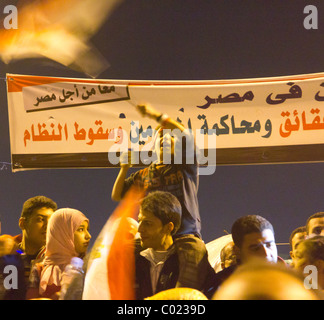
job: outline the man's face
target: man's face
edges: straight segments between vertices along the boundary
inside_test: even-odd
[[[151,248],[158,251],[162,251],[165,250],[163,246],[166,238],[169,234],[167,230],[167,225],[163,225],[161,220],[159,219],[153,214],[147,211],[142,211],[141,208],[138,217],[139,226],[138,229],[139,235],[140,233],[141,244],[143,248]]]
[[[48,221],[54,211],[50,208],[42,207],[42,208],[35,210],[33,214],[28,218],[20,218],[24,220],[19,224],[24,232],[24,236],[26,237],[26,241],[28,241],[31,245],[41,247],[46,244],[46,234]]]
[[[314,218],[309,221],[308,226],[308,235],[311,236],[319,235],[324,236],[324,217],[319,217],[321,218]]]
[[[255,232],[245,235],[243,241],[242,246],[240,249],[240,257],[242,262],[248,262],[252,258],[261,258],[267,260],[268,262],[272,262],[277,263],[277,248],[276,246],[273,232],[269,229],[266,229],[261,232]]]

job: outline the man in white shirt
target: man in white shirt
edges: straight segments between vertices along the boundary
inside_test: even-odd
[[[184,287],[203,290],[209,277],[214,271],[210,265],[208,259],[208,254],[201,249],[200,243],[196,241],[194,235],[187,235],[179,238],[174,237],[181,224],[182,207],[177,197],[168,192],[162,191],[155,191],[150,193],[142,200],[138,217],[138,232],[140,236],[140,240],[141,250],[137,251],[135,258],[136,276],[135,282],[136,298],[138,301],[144,299],[162,291],[177,287]]]
[[[179,263],[174,244],[173,237],[181,223],[181,205],[177,198],[170,193],[159,191],[155,191],[146,196],[142,201],[138,218],[139,225],[138,230],[140,237],[141,245],[144,250],[138,253],[136,257],[136,295],[137,299],[143,299],[158,292],[175,287],[178,279],[179,271]]]

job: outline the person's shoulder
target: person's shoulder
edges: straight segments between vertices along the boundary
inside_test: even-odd
[[[231,266],[230,266],[218,272],[215,272],[214,276],[213,274],[213,281],[216,286],[218,286],[223,282],[230,276],[232,275],[237,268],[237,266],[235,265]]]
[[[139,169],[131,173],[128,179],[125,180],[133,179],[136,179],[146,174],[149,169],[149,167],[144,167],[146,168]]]
[[[22,234],[17,234],[19,235],[16,235],[12,237],[14,241],[18,244],[22,242]]]
[[[237,269],[237,265],[232,265],[230,266],[226,268],[225,268],[216,274],[220,274],[221,279],[222,277],[226,277],[230,275]]]
[[[216,272],[211,275],[208,279],[208,282],[203,292],[210,300],[212,297],[219,288],[224,281],[230,277],[235,270],[236,270],[237,266],[230,266],[216,273]]]

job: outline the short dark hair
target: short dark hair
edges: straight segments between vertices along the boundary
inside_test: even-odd
[[[223,246],[223,247],[220,252],[220,256],[221,262],[225,262],[226,257],[225,252],[226,252],[226,248],[230,246],[231,245],[233,245],[233,242],[232,241],[230,242]]]
[[[149,212],[153,214],[159,219],[160,219],[163,225],[164,225],[170,222],[174,223],[174,228],[172,232],[172,235],[176,233],[176,231],[180,228],[181,222],[182,209],[181,205],[179,201],[175,196],[168,192],[159,191],[155,191],[150,193],[142,200],[141,205],[141,210]]]
[[[324,212],[318,212],[316,213],[315,213],[308,218],[306,224],[306,231],[308,235],[309,233],[309,224],[310,220],[317,218],[321,218],[324,217]]]
[[[289,238],[289,242],[291,249],[292,247],[292,240],[295,235],[295,234],[300,233],[306,233],[306,227],[304,226],[300,226],[302,227],[299,227],[293,230]]]
[[[47,208],[53,209],[53,211],[57,211],[57,204],[51,199],[47,197],[43,196],[36,196],[26,200],[23,205],[21,216],[22,217],[27,219],[30,218],[33,213],[37,210],[44,207]]]
[[[256,232],[261,232],[266,229],[270,229],[274,234],[274,230],[272,225],[268,220],[261,216],[257,215],[248,215],[240,218],[236,220],[232,226],[232,230],[231,231],[233,240],[236,246],[240,248],[242,247],[243,240],[245,235]]]

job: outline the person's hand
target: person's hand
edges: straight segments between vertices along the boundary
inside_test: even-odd
[[[15,254],[18,247],[16,242],[11,238],[6,236],[0,236],[0,257],[2,256]]]
[[[120,165],[122,168],[126,168],[126,169],[131,167],[132,166],[131,161],[131,151],[127,151],[129,152],[123,152],[120,156]]]
[[[139,112],[144,117],[146,116],[155,120],[161,115],[161,113],[155,110],[152,106],[145,104],[137,105],[136,107]]]

